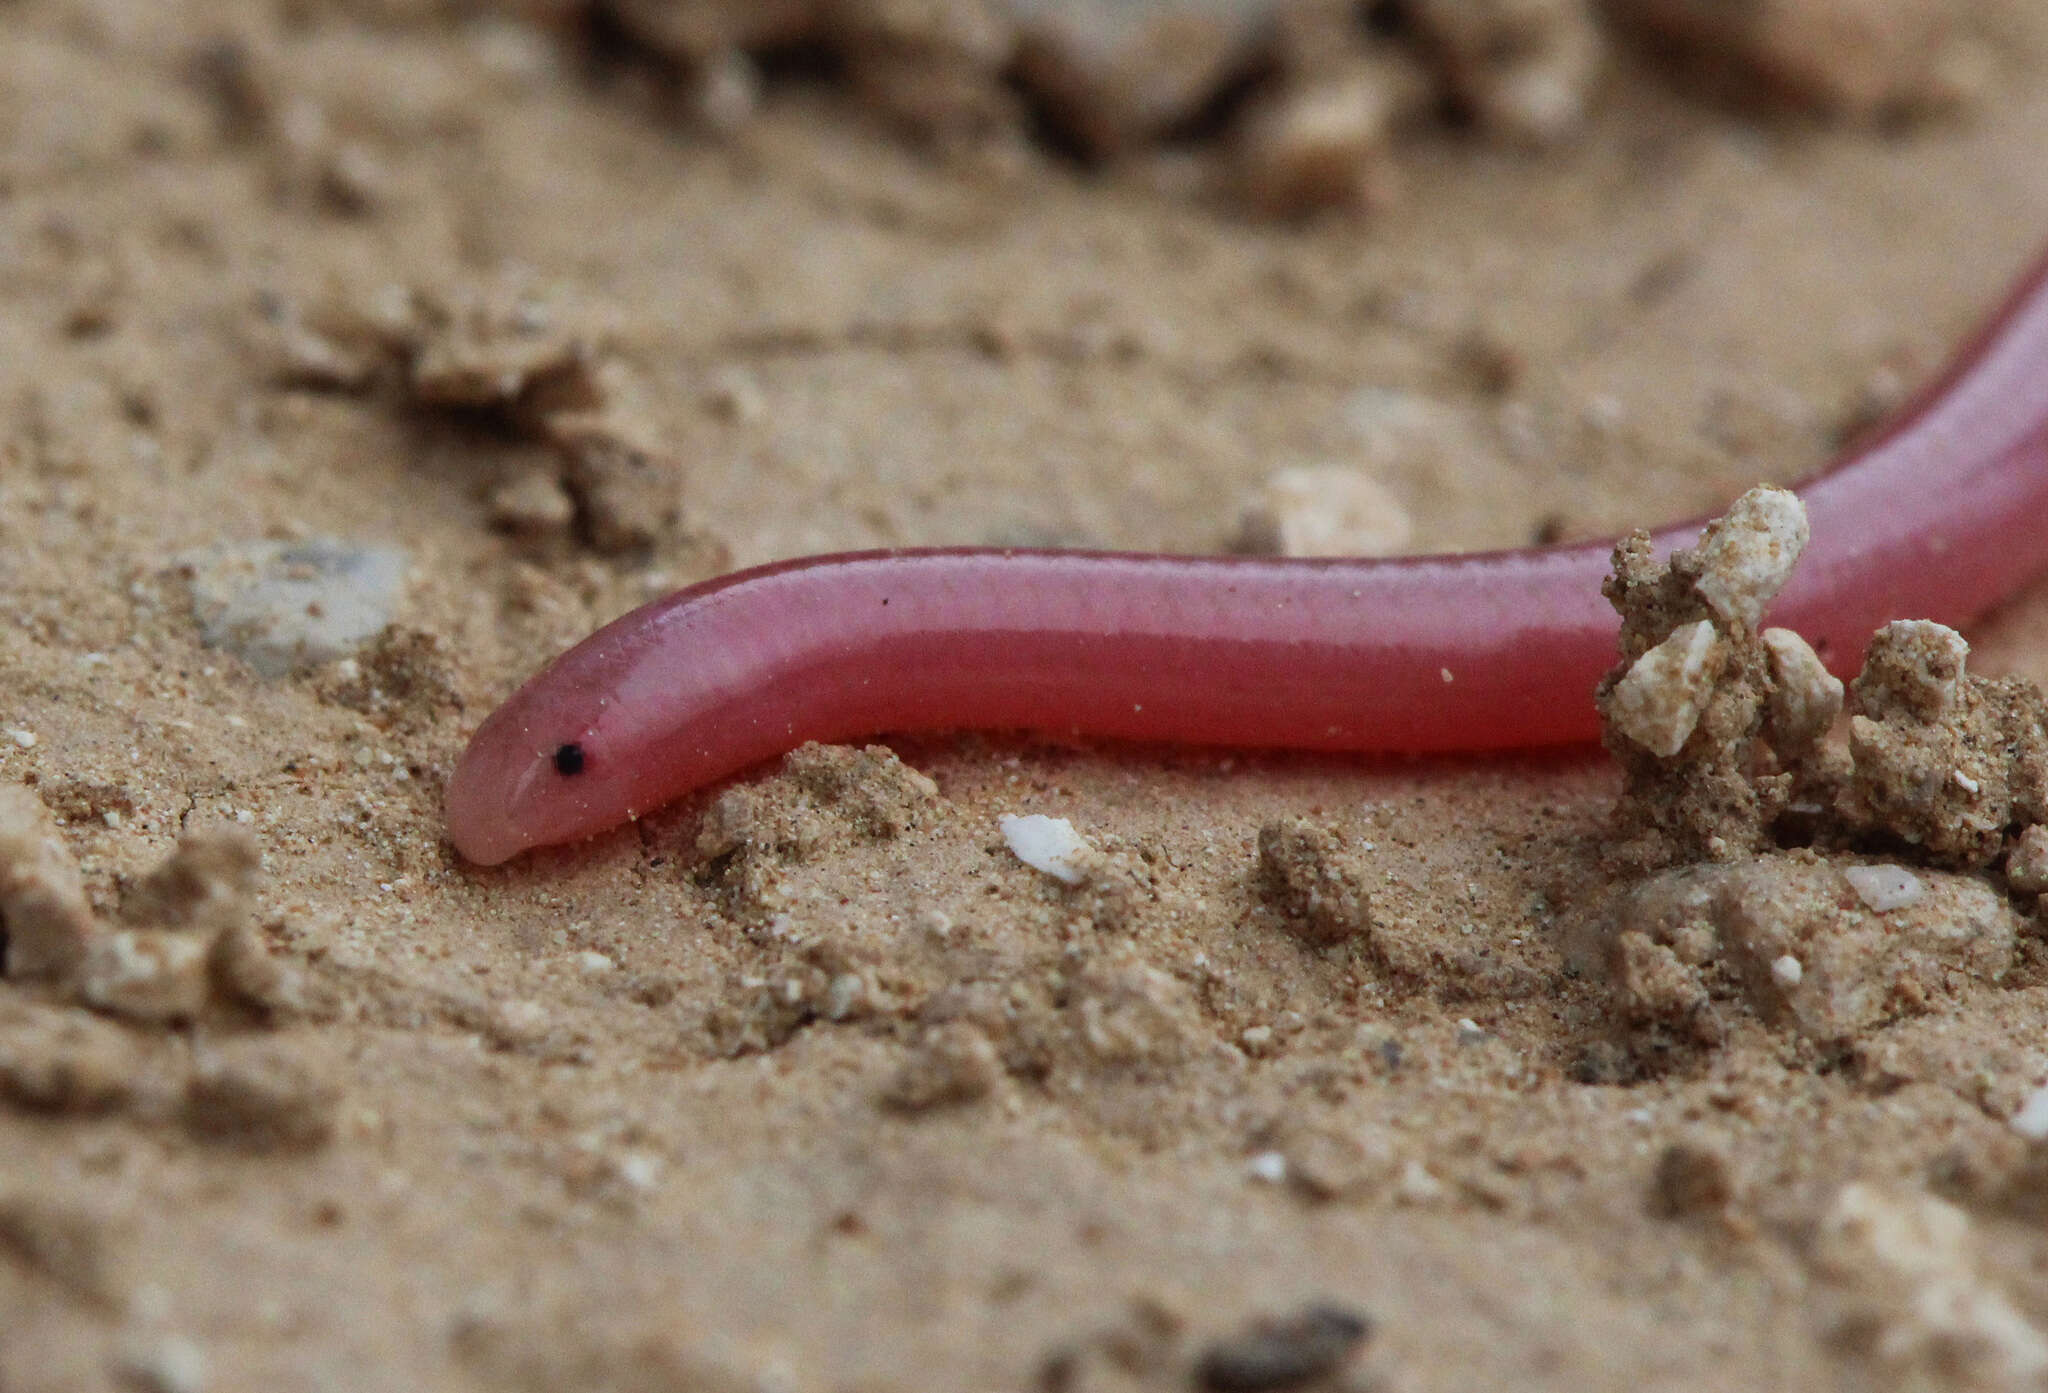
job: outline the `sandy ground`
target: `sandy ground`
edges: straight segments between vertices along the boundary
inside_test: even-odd
[[[760,822],[736,858],[699,852],[700,798],[589,845],[475,871],[443,839],[439,788],[470,730],[520,677],[595,624],[678,582],[786,555],[872,545],[997,542],[1215,551],[1259,480],[1290,463],[1359,463],[1399,496],[1421,551],[1516,544],[1709,512],[1758,479],[1790,481],[1825,460],[1870,393],[1928,373],[2034,251],[2048,221],[2048,22],[2024,0],[1987,7],[1992,75],[1965,116],[1891,131],[1779,121],[1696,99],[1624,49],[1581,137],[1536,156],[1440,129],[1404,145],[1405,194],[1373,215],[1277,226],[1034,151],[995,164],[933,160],[862,118],[828,84],[776,86],[749,129],[725,142],[678,130],[583,71],[565,43],[496,22],[361,23],[341,8],[18,0],[0,7],[0,726],[0,778],[32,782],[105,913],[195,824],[243,825],[263,849],[259,934],[305,990],[267,1021],[213,1014],[167,1029],[72,1011],[33,983],[0,986],[0,1388],[1069,1389],[1182,1387],[1213,1342],[1319,1304],[1370,1318],[1373,1336],[1339,1381],[1394,1389],[1939,1386],[2020,1378],[2048,1320],[2048,1255],[2007,1119],[2048,1071],[2048,988],[2031,935],[2004,981],[1968,981],[1827,1046],[1738,1011],[1722,1043],[1616,1064],[1607,984],[1568,950],[1603,896],[1597,856],[1617,776],[1595,755],[1411,763],[1092,748],[985,734],[891,742],[937,795],[878,762],[839,797],[798,771],[754,775]],[[388,393],[280,383],[276,324],[398,286],[445,298],[521,294],[601,350],[641,422],[685,463],[685,523],[624,558],[493,529],[486,495],[548,448],[502,426],[409,407]],[[226,542],[314,537],[399,545],[409,560],[396,640],[358,665],[270,679],[200,638],[186,556]],[[277,77],[374,151],[375,199],[350,211],[189,77],[192,55],[225,32],[254,35]],[[1379,944],[1303,945],[1254,876],[1258,829],[1296,815],[1369,843]],[[1067,816],[1115,870],[1078,893],[1022,867],[995,832],[1006,811]],[[2048,591],[1973,633],[1983,668],[2048,676]],[[189,1080],[227,1060],[289,1081],[250,1125],[209,1126]],[[1855,1224],[1907,1232],[1868,1263],[1834,1261]],[[1476,335],[1519,365],[1503,391],[1465,369]],[[35,1070],[113,1071],[116,1087],[23,1084]]]

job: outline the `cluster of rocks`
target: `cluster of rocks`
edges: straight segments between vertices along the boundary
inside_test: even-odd
[[[191,1022],[213,1007],[230,1006],[267,1014],[292,1011],[305,1004],[298,975],[270,956],[254,926],[255,888],[261,860],[253,838],[241,827],[226,825],[188,830],[168,859],[129,888],[116,923],[102,922],[89,905],[79,872],[42,801],[25,785],[0,785],[0,974],[9,982],[49,984],[90,1007],[129,1020],[157,1023]]]
[[[942,4],[881,0],[604,0],[581,8],[658,61],[690,115],[715,130],[744,126],[760,100],[762,62],[792,51],[825,52],[860,103],[926,142],[946,148],[989,143],[1038,126],[1091,161],[1122,161],[1170,146],[1222,155],[1195,171],[1199,180],[1260,211],[1284,214],[1330,205],[1369,205],[1390,195],[1399,181],[1391,150],[1401,134],[1452,114],[1490,140],[1532,147],[1568,140],[1581,128],[1607,66],[1614,32],[1670,58],[1673,70],[1710,77],[1717,89],[1818,115],[1866,121],[1953,103],[1968,94],[1980,64],[1940,0],[1783,0],[1740,7],[1689,0],[1627,0],[1598,9],[1588,0],[1053,0],[987,0]]]
[[[535,296],[493,288],[442,294],[396,286],[360,302],[271,306],[268,347],[282,385],[328,391],[383,394],[405,408],[449,421],[487,423],[538,449],[508,449],[502,476],[489,491],[488,512],[494,527],[534,540],[567,537],[604,556],[645,555],[684,532],[684,468],[681,458],[663,445],[627,371],[593,331],[563,323]]]
[[[93,912],[80,873],[43,802],[25,785],[0,785],[0,1101],[46,1114],[95,1114],[118,1110],[176,1117],[195,1138],[253,1150],[307,1150],[330,1140],[340,1092],[325,1070],[300,1053],[275,1047],[265,1040],[210,1036],[192,1049],[177,1048],[170,1030],[280,1022],[321,1009],[301,972],[268,952],[254,922],[260,857],[253,838],[234,825],[189,830],[164,862],[130,885],[112,922]]]
[[[1745,495],[1704,531],[1700,544],[1659,562],[1642,532],[1621,541],[1605,592],[1622,616],[1621,660],[1596,691],[1607,745],[1625,772],[1625,791],[1618,810],[1619,859],[1647,867],[1734,859],[1777,847],[1790,818],[1817,846],[1903,848],[1924,864],[1970,871],[2005,862],[2017,890],[2038,894],[2048,818],[2048,698],[2024,679],[1978,677],[1967,672],[1968,644],[1955,630],[1931,621],[1892,621],[1872,635],[1859,675],[1845,689],[1798,634],[1761,625],[1761,613],[1789,576],[1808,538],[1804,505],[1788,491],[1761,487]],[[1830,739],[1847,707],[1846,742]]]
[[[1606,593],[1622,616],[1621,660],[1597,690],[1606,743],[1625,774],[1609,861],[1632,879],[1611,901],[1600,930],[1626,1017],[1708,1043],[1721,1040],[1727,1025],[1718,1003],[1744,1001],[1754,1014],[1828,1043],[2008,974],[2026,925],[2020,910],[2048,887],[2048,702],[2029,682],[1969,675],[1966,642],[1952,629],[1927,621],[1894,621],[1872,636],[1861,672],[1844,688],[1796,633],[1761,627],[1761,613],[1787,579],[1808,538],[1803,504],[1785,490],[1756,489],[1705,530],[1699,545],[1659,562],[1641,532],[1619,543]],[[2003,871],[2003,890],[1983,872]]]

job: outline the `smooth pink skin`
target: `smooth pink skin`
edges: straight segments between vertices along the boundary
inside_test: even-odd
[[[1019,729],[1207,745],[1386,752],[1476,751],[1585,742],[1598,734],[1591,689],[1614,660],[1618,619],[1600,595],[1612,544],[1397,559],[1279,559],[963,549],[855,553],[779,563],[713,579],[630,613],[563,654],[484,721],[458,765],[446,794],[451,839],[467,860],[495,865],[529,848],[586,838],[809,740],[838,741],[890,730]],[[1873,627],[1901,616],[1965,623],[2048,567],[2048,260],[2042,261],[1945,374],[1888,428],[1803,487],[1813,540],[1770,618],[1805,635],[1836,669],[1852,669]],[[558,773],[553,752],[572,741],[585,753],[581,774]],[[1696,524],[1659,533],[1660,550],[1690,543]]]

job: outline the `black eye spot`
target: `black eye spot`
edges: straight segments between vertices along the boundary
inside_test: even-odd
[[[580,744],[572,742],[560,745],[553,755],[553,763],[558,773],[565,776],[574,776],[580,774],[585,766],[585,754]]]

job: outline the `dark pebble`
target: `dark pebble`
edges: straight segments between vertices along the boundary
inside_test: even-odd
[[[1209,1393],[1250,1393],[1297,1388],[1328,1375],[1349,1359],[1373,1332],[1369,1317],[1337,1306],[1314,1305],[1286,1318],[1259,1322],[1240,1335],[1212,1344],[1201,1356],[1194,1369],[1195,1384]]]

